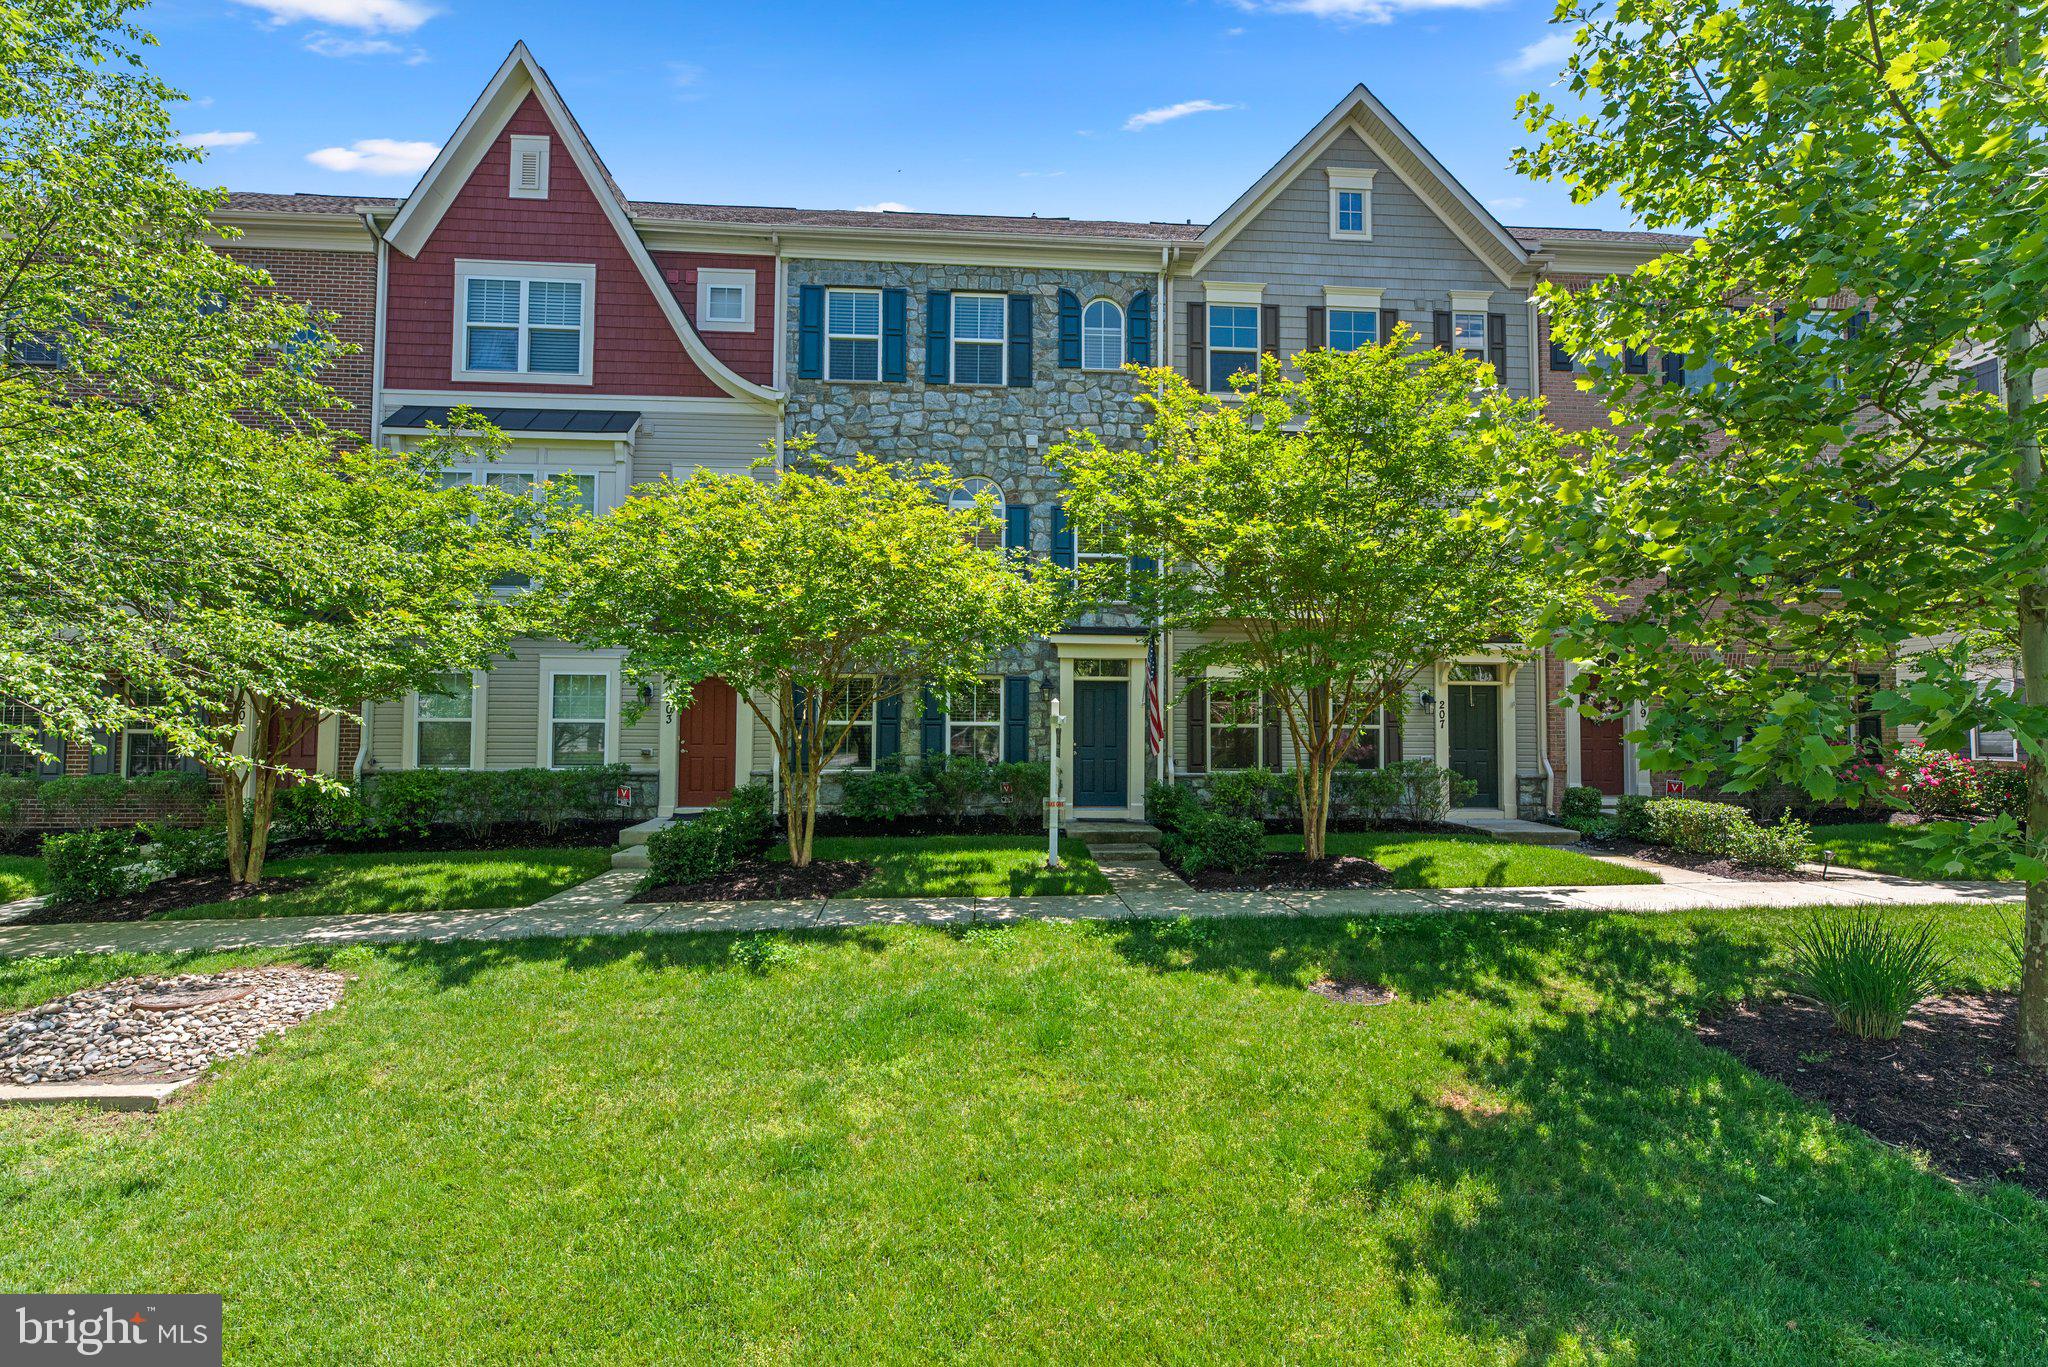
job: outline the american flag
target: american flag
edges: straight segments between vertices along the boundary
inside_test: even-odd
[[[1150,748],[1155,753],[1163,753],[1165,740],[1164,708],[1161,687],[1158,638],[1156,636],[1148,643],[1146,699],[1146,722]]]

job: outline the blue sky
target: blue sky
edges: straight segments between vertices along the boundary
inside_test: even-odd
[[[1172,0],[963,4],[659,3],[654,0],[554,0],[159,0],[141,15],[160,40],[152,64],[193,99],[178,111],[181,130],[212,148],[201,178],[240,189],[403,195],[516,38],[527,40],[631,197],[834,208],[887,205],[929,210],[1171,220],[1213,218],[1360,80],[1367,84],[1506,223],[1627,226],[1613,205],[1573,206],[1560,187],[1520,181],[1506,163],[1523,134],[1512,113],[1518,92],[1550,85],[1559,63],[1549,0]]]

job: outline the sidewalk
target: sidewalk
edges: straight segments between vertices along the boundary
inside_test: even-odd
[[[900,898],[833,901],[629,904],[640,874],[633,870],[613,870],[525,909],[233,920],[0,926],[0,958],[92,952],[188,952],[236,948],[560,938],[641,933],[675,934],[908,924],[944,925],[1029,919],[1108,920],[1132,918],[1408,914],[1487,911],[1663,913],[1725,908],[1924,904],[1955,905],[2018,904],[2023,894],[2018,884],[1929,882],[1859,872],[1818,882],[1756,882],[1706,876],[1661,866],[1649,866],[1668,881],[1658,885],[1336,891],[1208,892],[1134,885],[1108,895],[1020,898]]]

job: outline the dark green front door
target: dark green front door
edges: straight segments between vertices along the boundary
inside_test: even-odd
[[[1449,689],[1449,768],[1477,786],[1465,802],[1469,806],[1488,808],[1500,806],[1499,756],[1500,750],[1500,716],[1499,687],[1489,685],[1451,685]]]
[[[1077,680],[1074,685],[1075,715],[1074,734],[1075,807],[1125,806],[1128,800],[1127,753],[1127,680]]]

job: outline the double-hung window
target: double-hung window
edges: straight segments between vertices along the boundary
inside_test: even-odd
[[[1255,690],[1233,687],[1225,681],[1209,685],[1207,727],[1209,766],[1212,773],[1259,768],[1262,710],[1261,695]]]
[[[549,675],[548,766],[555,768],[596,767],[606,763],[609,746],[610,708],[610,679],[606,673],[562,672]]]
[[[1090,371],[1111,371],[1121,369],[1125,356],[1125,323],[1123,309],[1112,300],[1098,299],[1090,302],[1082,314],[1082,369]]]
[[[471,262],[458,264],[458,307],[461,325],[454,379],[509,379],[533,382],[589,383],[594,267]]]
[[[416,700],[415,743],[416,762],[419,767],[462,769],[471,768],[475,730],[475,699],[472,676],[465,672],[438,675],[430,688],[421,691]]]
[[[874,762],[874,687],[872,679],[862,677],[842,679],[828,691],[824,706],[821,742],[829,752],[844,732],[845,741],[825,766],[829,770],[872,770]]]
[[[1459,352],[1475,352],[1483,359],[1487,348],[1487,315],[1483,312],[1460,312],[1452,314],[1452,349]]]
[[[826,293],[826,380],[847,382],[877,382],[880,378],[881,340],[881,291],[873,289],[828,289]]]
[[[1328,349],[1339,351],[1352,351],[1377,343],[1378,311],[1340,308],[1331,308],[1327,313]]]
[[[1241,371],[1257,372],[1259,345],[1259,308],[1255,305],[1212,305],[1207,309],[1210,359],[1209,388],[1211,392],[1227,393],[1231,391],[1230,377]]]
[[[1329,185],[1329,234],[1332,240],[1354,239],[1370,240],[1372,233],[1371,192],[1375,173],[1368,169],[1331,167],[1326,172]]]
[[[536,476],[532,471],[514,471],[492,470],[484,473],[484,483],[489,488],[501,491],[511,498],[526,498],[532,494]],[[506,589],[530,587],[532,577],[522,572],[513,571],[501,576],[493,582],[493,588]]]
[[[1385,708],[1376,710],[1355,732],[1350,745],[1341,758],[1341,764],[1362,768],[1375,769],[1382,768],[1390,751],[1387,732],[1388,720]]]
[[[145,723],[130,725],[125,731],[124,759],[123,772],[125,777],[132,778],[180,768],[179,758],[173,754],[164,738],[152,727]]]
[[[953,352],[952,383],[963,385],[1000,386],[1005,383],[1005,353],[1007,300],[1005,296],[955,293],[952,300]]]
[[[950,755],[975,757],[994,763],[1001,759],[1002,679],[985,677],[977,680],[972,686],[956,691],[949,700],[947,723],[947,750]]]

